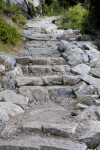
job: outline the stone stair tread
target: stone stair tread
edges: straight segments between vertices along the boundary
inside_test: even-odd
[[[28,149],[33,150],[86,150],[87,148],[87,147],[84,143],[80,143],[69,140],[64,139],[60,138],[59,139],[51,137],[43,137],[36,135],[26,136],[24,135],[20,137],[16,137],[16,139],[2,140],[0,142],[0,150],[15,150],[13,149],[17,150],[21,149],[22,150],[30,150]]]
[[[77,128],[78,124],[74,123],[63,123],[65,124],[61,123],[63,124],[59,123],[58,124],[56,123],[52,123],[38,122],[24,122],[23,127],[22,126],[23,131],[30,132],[32,133],[33,132],[37,133],[36,132],[40,133],[38,132],[46,133],[50,133],[51,135],[62,136],[60,137],[65,137],[69,138],[71,134],[74,134]]]

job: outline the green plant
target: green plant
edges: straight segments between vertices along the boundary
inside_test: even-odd
[[[9,4],[4,6],[3,11],[4,14],[8,15],[8,14],[12,15],[16,12],[20,11],[21,9],[21,5],[16,5],[11,3]]]
[[[2,41],[4,43],[9,43],[13,45],[15,45],[17,41],[19,41],[21,38],[21,36],[17,28],[13,26],[12,26],[5,21],[4,19],[0,18],[0,41]]]
[[[67,29],[71,28],[72,29],[76,29],[81,30],[82,28],[82,24],[85,22],[87,22],[88,11],[80,4],[76,4],[78,5],[68,8],[69,9],[65,11],[61,19],[61,24],[62,28]]]
[[[24,14],[20,12],[17,12],[13,15],[12,20],[13,22],[20,26],[21,25],[27,24],[26,23],[26,18]]]

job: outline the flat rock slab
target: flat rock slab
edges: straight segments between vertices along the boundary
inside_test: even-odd
[[[38,86],[43,85],[43,82],[41,78],[37,77],[30,77],[26,76],[24,77],[18,77],[16,78],[16,82],[18,87],[23,86],[29,86],[27,85],[32,86]]]
[[[53,76],[46,76],[42,77],[43,83],[45,85],[63,85],[63,81],[62,76],[59,76],[55,75]]]
[[[83,142],[85,142],[89,149],[90,148],[94,149],[99,146],[100,142],[100,121],[92,121],[92,120],[86,124],[84,124],[84,130],[86,127],[86,130],[80,138],[79,140]]]
[[[76,123],[66,124],[68,123],[64,124],[56,124],[50,123],[52,124],[44,124],[43,127],[43,132],[46,133],[50,133],[51,135],[55,135],[69,138],[70,136],[70,134],[74,134],[76,130],[78,125]]]
[[[14,140],[2,141],[4,140],[0,141],[0,150],[14,150],[12,149],[17,150],[21,149],[24,150],[30,150],[28,149],[33,150],[58,150],[56,149],[63,150],[86,150],[87,148],[88,147],[84,144],[81,144],[77,142],[74,142],[69,140],[65,140],[61,138],[62,139],[56,139],[52,137],[52,138],[47,137],[45,138],[38,136],[23,136],[19,138],[16,137],[16,140],[12,139]]]
[[[62,86],[58,85],[60,86],[47,86],[43,87],[39,86],[23,86],[19,88],[19,93],[24,96],[29,97],[29,99],[33,100],[34,102],[34,100],[39,101],[55,100],[58,98],[65,98],[70,95],[73,94],[72,89],[70,86]]]
[[[29,100],[30,99],[19,94],[17,94],[14,92],[10,90],[5,90],[1,92],[0,93],[0,101],[9,102],[20,105],[28,105]]]
[[[11,103],[9,102],[0,102],[0,117],[1,119],[0,120],[3,122],[8,121],[10,117],[13,117],[22,113],[24,113],[23,109],[19,106]]]
[[[78,125],[75,123],[67,124],[69,123],[63,124],[58,124],[50,123],[36,122],[27,122],[23,124],[23,130],[24,132],[37,133],[35,132],[39,133],[40,132],[49,134],[47,133],[50,133],[51,135],[62,136],[60,137],[65,137],[69,138],[70,136],[70,134],[74,134],[76,130]]]
[[[93,68],[90,70],[90,74],[91,73],[93,77],[100,78],[100,68]]]
[[[95,98],[91,95],[86,95],[78,94],[77,97],[77,101],[82,104],[89,105],[87,106],[96,105],[96,104],[99,105],[97,103]]]
[[[63,81],[64,85],[67,85],[72,86],[78,83],[79,83],[80,79],[81,80],[79,76],[76,76],[67,75],[63,76]]]
[[[80,64],[72,68],[72,72],[79,74],[88,74],[90,71],[90,67],[88,65],[84,64]]]
[[[100,79],[95,78],[89,75],[85,75],[80,78],[82,79],[89,84],[95,86],[96,88],[100,88]]]
[[[53,74],[52,67],[50,66],[43,66],[45,65],[41,66],[43,65],[37,66],[39,65],[32,65],[34,66],[30,66],[29,68],[34,76],[46,75],[50,74],[48,75]]]
[[[27,65],[32,62],[32,57],[28,56],[24,57],[17,57],[16,59],[16,63],[22,65]]]

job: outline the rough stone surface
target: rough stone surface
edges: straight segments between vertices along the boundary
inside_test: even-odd
[[[56,17],[46,17],[42,18],[37,17],[32,20],[28,20],[26,25],[23,26],[22,34],[27,41],[25,39],[23,50],[19,52],[18,56],[11,55],[0,52],[0,102],[0,150],[61,150],[97,150],[97,148],[100,144],[100,70],[99,72],[100,64],[100,52],[95,45],[96,41],[75,41],[76,39],[81,40],[84,38],[86,40],[86,35],[81,35],[78,31],[74,30],[61,30],[57,29],[57,25],[55,23]],[[27,12],[26,4],[25,6],[23,2],[23,9]],[[30,1],[33,5],[33,1]],[[2,66],[4,69],[3,71]]]
[[[16,82],[18,87],[23,86],[28,86],[26,85],[33,86],[31,85],[35,86],[38,86],[43,85],[43,82],[41,78],[37,77],[29,77],[25,76],[27,77],[18,77],[16,78]]]
[[[68,85],[72,86],[76,84],[80,81],[80,77],[78,76],[70,76],[66,75],[64,76],[63,77],[63,81],[64,85]]]
[[[96,69],[98,68],[93,68],[90,70],[90,74],[91,73],[93,77],[100,78],[100,68]]]
[[[81,94],[77,95],[77,101],[82,104],[89,105],[89,106],[92,105],[96,105],[96,100],[93,96],[89,95],[84,95]]]
[[[91,121],[87,124],[88,125],[84,127],[86,127],[86,132],[80,137],[80,141],[85,142],[89,149],[90,148],[94,149],[99,146],[100,142],[100,121]]]
[[[70,51],[71,49],[71,48],[70,44],[66,41],[62,40],[59,45],[58,48],[59,51],[61,52]]]
[[[72,72],[79,74],[88,74],[90,70],[90,67],[85,64],[80,64],[78,65],[73,68],[72,67]]]
[[[15,92],[9,90],[5,90],[1,92],[0,93],[0,101],[7,102],[9,102],[20,105],[28,105],[29,99],[28,98],[21,95],[15,93]]]
[[[82,78],[84,81],[91,85],[96,86],[94,87],[99,88],[100,86],[100,79],[95,78],[89,75],[84,75]]]
[[[9,117],[12,117],[18,115],[25,112],[23,110],[20,106],[18,106],[9,102],[0,102],[0,108],[4,110],[2,111],[5,111]]]

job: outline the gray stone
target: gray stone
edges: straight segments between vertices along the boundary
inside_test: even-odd
[[[76,55],[71,56],[73,55],[69,55],[67,58],[67,61],[69,65],[74,66],[79,65],[77,64],[82,64],[83,62],[80,56],[75,54]]]
[[[95,86],[97,88],[99,88],[100,86],[100,79],[95,78],[89,75],[84,75],[80,78],[82,79],[89,84]]]
[[[74,87],[73,85],[73,89],[72,87],[74,94],[75,92],[76,97],[78,94],[88,95],[92,95],[91,94],[93,95],[94,91],[94,87],[91,85],[89,85],[84,82],[79,82],[81,83],[75,85]]]
[[[53,135],[61,136],[69,138],[70,136],[70,134],[74,134],[76,130],[78,125],[76,123],[66,124],[56,124],[50,123],[52,124],[44,124],[43,127],[43,132],[46,133],[51,133],[49,134]]]
[[[62,139],[57,139],[53,137],[44,137],[36,135],[32,136],[24,136],[26,135],[22,136],[17,139],[8,140],[4,140],[0,141],[0,150],[10,150],[14,148],[16,150],[21,149],[26,150],[30,149],[31,150],[31,149],[42,150],[58,150],[56,149],[63,150],[87,150],[87,148],[86,144],[77,142],[75,142],[68,140],[64,139],[60,138]]]
[[[12,78],[10,78],[6,76],[4,76],[1,81],[1,85],[3,89],[15,90],[15,80]]]
[[[79,103],[76,105],[77,110],[78,109],[85,109],[89,107],[89,106]]]
[[[100,78],[100,68],[93,68],[90,70],[90,74],[91,73],[93,77]]]
[[[24,96],[29,97],[30,100],[35,101],[47,101],[47,99],[48,91],[46,89],[39,86],[32,86],[34,87],[31,86],[27,87],[29,86],[24,86],[19,88],[19,93],[23,95]]]
[[[1,137],[3,138],[7,137],[6,138],[12,137],[11,136],[16,134],[17,133],[17,129],[16,125],[6,125],[2,131],[1,133]]]
[[[84,119],[87,120],[85,119],[89,120],[93,120],[97,121],[100,117],[100,113],[99,116],[96,115],[97,109],[99,107],[95,106],[91,106],[87,108],[79,115],[80,117],[80,119]],[[99,108],[100,110],[100,107]]]
[[[15,92],[9,90],[5,90],[1,92],[0,93],[0,101],[9,102],[20,105],[24,106],[22,105],[28,105],[29,99],[29,98],[23,96],[15,93]]]
[[[80,77],[79,76],[75,76],[65,75],[63,77],[63,81],[64,85],[67,85],[72,86],[76,84],[80,81]]]
[[[6,68],[5,67],[4,65],[0,65],[0,73],[5,73]]]
[[[14,78],[14,79],[19,76],[23,76],[23,73],[21,67],[17,66],[19,67],[15,67],[12,71],[7,72],[6,75],[8,78]]]
[[[65,62],[64,58],[60,57],[58,58],[51,58],[51,65],[66,65],[66,60]]]
[[[93,120],[89,121],[90,122],[86,123],[86,125],[84,125],[84,129],[86,129],[86,130],[82,136],[81,136],[79,140],[82,142],[85,142],[88,147],[89,148],[90,148],[94,149],[100,145],[100,121],[91,121]]]
[[[29,86],[27,85],[33,86],[31,85],[36,86],[43,85],[43,82],[41,78],[37,77],[30,77],[27,76],[23,77],[18,77],[16,78],[16,82],[18,87],[23,86]]]
[[[69,51],[68,52],[72,49],[71,48],[70,44],[66,41],[63,40],[59,43],[58,50],[61,52]]]
[[[17,63],[21,65],[27,65],[32,62],[32,57],[28,56],[26,57],[20,57],[16,58],[16,63]]]
[[[46,76],[42,77],[43,83],[45,85],[62,85],[63,83],[63,81],[62,76],[59,76],[56,75],[52,76]]]
[[[84,75],[82,74],[88,74],[90,71],[90,67],[85,64],[80,64],[72,68],[72,72],[79,74],[80,74]]]
[[[92,105],[96,105],[96,99],[91,95],[84,95],[81,94],[77,95],[77,102],[82,103],[80,104],[90,105],[88,106]]]
[[[9,120],[9,117],[5,110],[0,107],[0,123],[4,123]]]
[[[48,63],[46,58],[37,57],[32,59],[32,64],[35,65],[47,65]]]
[[[4,110],[2,111],[5,111],[9,117],[13,117],[22,113],[24,113],[23,109],[19,106],[11,103],[9,102],[0,102],[0,108]]]
[[[39,122],[24,122],[23,124],[22,131],[25,133],[30,133],[28,132],[33,133],[39,133],[43,131],[42,129],[43,127],[43,123]]]
[[[61,102],[65,97],[66,99],[69,95],[73,94],[72,91],[71,87],[67,86],[56,86],[52,87],[54,86],[49,87],[51,86],[47,87],[49,95],[50,100],[56,101],[57,102]]]
[[[29,68],[32,72],[32,74],[38,76],[43,75],[52,74],[52,67],[50,66],[44,66],[40,65],[42,66],[34,65],[32,66],[29,67]]]

